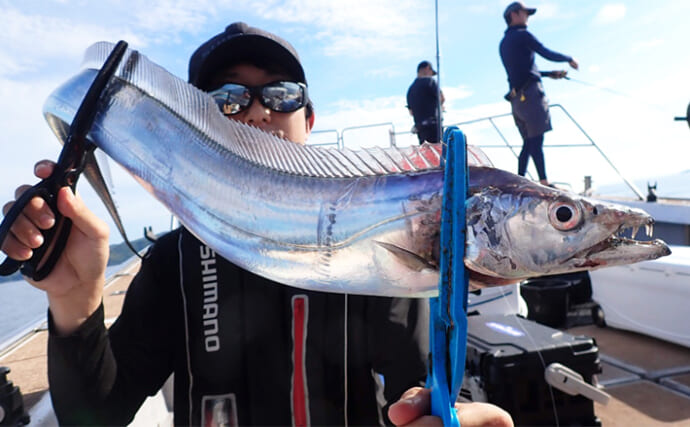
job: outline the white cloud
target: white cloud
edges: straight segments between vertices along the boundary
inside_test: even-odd
[[[452,107],[456,101],[462,100],[470,97],[473,93],[469,87],[465,85],[461,85],[454,87],[443,87],[442,89],[447,107]]]
[[[365,75],[369,77],[376,78],[387,78],[398,77],[404,74],[406,75],[410,74],[406,70],[402,70],[401,68],[397,66],[390,66],[374,68],[369,69],[364,71]],[[373,63],[372,66],[379,65],[374,63]]]
[[[98,40],[116,40],[123,37],[132,43],[139,45],[144,44],[143,39],[134,32],[125,28],[109,27],[90,22],[76,22],[70,19],[69,15],[64,17],[56,17],[48,15],[25,13],[11,7],[0,8],[0,28],[4,28],[0,35],[0,62],[8,67],[0,69],[0,75],[9,76],[40,71],[52,70],[67,62],[78,64],[86,47]]]
[[[597,14],[594,19],[594,23],[601,25],[611,24],[621,20],[625,17],[626,13],[626,8],[625,4],[621,3],[613,3],[611,4],[607,4],[602,7]]]
[[[209,16],[213,16],[218,13],[217,2],[197,0],[193,2],[186,1],[156,0],[150,0],[142,3],[137,2],[132,5],[134,7],[128,12],[136,18],[134,23],[136,27],[149,32],[157,32],[167,36],[175,35],[181,32],[192,32],[196,31],[203,26]]]
[[[641,51],[658,48],[663,45],[665,41],[659,37],[654,39],[646,40],[638,42],[632,46],[632,51],[636,53]]]
[[[425,32],[433,21],[433,6],[412,0],[356,0],[346,1],[315,0],[306,5],[302,0],[292,0],[280,1],[275,0],[253,5],[255,13],[263,18],[280,22],[297,23],[316,30],[309,35],[320,40],[321,48],[326,55],[347,55],[357,57],[374,56],[381,53],[393,53],[406,57],[413,56],[416,47],[420,41],[420,36],[431,35]]]
[[[544,3],[536,6],[538,15],[540,20],[553,18],[560,15],[559,9],[557,5],[553,3]],[[528,4],[528,7],[534,7],[532,6]]]
[[[315,0],[309,3],[308,7],[300,0],[274,1],[265,1],[262,5],[256,5],[257,15],[273,20],[308,24],[313,25],[332,35],[339,33],[347,34],[374,35],[382,37],[389,37],[404,34],[410,31],[420,31],[422,25],[415,19],[415,12],[420,12],[428,8],[433,12],[433,8],[419,6],[417,1],[409,0],[351,0],[347,2],[336,2],[328,0]]]

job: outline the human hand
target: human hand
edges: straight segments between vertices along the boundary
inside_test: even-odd
[[[555,70],[550,72],[549,77],[550,77],[554,79],[558,79],[565,78],[567,75],[567,71],[565,70]]]
[[[398,402],[394,403],[389,409],[388,414],[391,421],[397,426],[442,426],[442,420],[438,417],[429,415],[431,406],[430,389],[418,387],[414,387],[406,391]],[[497,406],[487,403],[474,402],[470,403],[456,403],[455,407],[460,424],[464,427],[513,427],[513,422],[509,414]]]
[[[38,282],[27,279],[34,287],[46,291],[50,308],[58,333],[67,334],[75,329],[99,307],[102,297],[102,289],[105,279],[105,271],[109,254],[108,240],[109,232],[107,225],[92,213],[84,204],[81,198],[75,195],[69,187],[62,187],[58,193],[57,204],[60,213],[72,221],[72,227],[63,252],[50,274],[44,279]],[[47,230],[55,225],[55,217],[48,205],[41,197],[35,197],[27,205],[22,214],[12,226],[1,248],[8,257],[21,261],[30,259],[34,251],[45,242],[40,230]],[[55,164],[49,161],[40,161],[35,166],[34,173],[39,178],[47,178],[52,174]],[[17,198],[31,187],[26,185],[16,188],[15,197]],[[4,204],[3,213],[7,214],[14,202]]]
[[[573,69],[577,70],[579,68],[579,64],[578,63],[575,59],[571,59],[569,62],[569,64]]]

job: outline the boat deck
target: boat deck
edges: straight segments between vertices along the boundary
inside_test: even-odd
[[[612,397],[606,407],[595,402],[595,412],[604,426],[690,426],[690,349],[636,333],[610,328],[600,328],[593,325],[584,325],[566,329],[569,334],[595,337],[604,371],[598,377],[599,382]],[[25,407],[32,417],[31,425],[55,425],[55,419],[37,411],[37,406],[47,405],[47,365],[46,361],[47,331],[43,327],[34,331],[12,347],[0,353],[0,366],[10,367],[8,379],[21,389]],[[138,263],[133,263],[120,273],[109,280],[105,287],[104,300],[106,322],[111,321],[119,314],[126,290],[133,275],[138,269]]]
[[[591,325],[572,328],[567,331],[574,335],[583,335],[594,337],[599,348],[602,372],[598,377],[599,382],[607,393],[611,395],[611,399],[606,406],[595,403],[595,412],[604,426],[690,426],[690,349],[674,344],[636,333],[612,328],[601,328]]]
[[[9,367],[8,381],[19,387],[22,394],[25,410],[33,415],[30,425],[54,425],[53,421],[38,422],[32,411],[47,394],[48,387],[47,366],[47,324],[43,324],[0,354],[0,366]],[[125,293],[134,274],[138,271],[139,263],[135,262],[128,265],[119,273],[110,278],[106,284],[103,301],[106,324],[111,323],[119,315]]]

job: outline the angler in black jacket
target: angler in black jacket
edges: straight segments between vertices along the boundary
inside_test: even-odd
[[[428,312],[426,300],[330,294],[287,287],[252,274],[218,256],[183,227],[159,239],[149,251],[131,284],[120,315],[109,331],[105,330],[101,300],[107,254],[107,227],[83,206],[78,207],[73,194],[60,192],[59,203],[75,224],[64,252],[50,276],[34,285],[46,290],[49,298],[49,377],[55,412],[61,424],[113,425],[129,423],[147,396],[155,394],[174,372],[174,420],[177,425],[375,425],[387,422],[387,408],[408,389],[425,383],[428,339]],[[251,124],[298,143],[306,142],[315,117],[307,93],[305,75],[294,48],[278,36],[237,22],[199,47],[190,59],[189,82],[212,95],[227,118]],[[14,227],[14,236],[31,236],[53,224],[42,223],[42,214],[25,212],[37,225],[26,232]],[[3,250],[20,259],[25,256],[4,245]],[[52,165],[39,164],[37,174],[45,173]],[[23,244],[33,249],[41,243],[30,239]]]
[[[222,259],[183,228],[160,238],[149,252],[128,291],[121,315],[107,333],[103,324],[103,309],[99,309],[76,333],[64,338],[52,333],[49,340],[51,392],[59,421],[68,424],[126,424],[146,397],[156,393],[170,374],[174,372],[175,424],[206,425],[228,419],[231,425],[375,425],[384,423],[387,406],[411,386],[424,384],[428,311],[423,300],[345,295],[308,291],[280,285],[246,271]],[[385,377],[384,389],[377,374]]]
[[[222,259],[183,227],[160,238],[149,250],[127,292],[121,314],[109,331],[105,329],[102,299],[108,253],[108,226],[91,212],[67,186],[58,192],[58,210],[73,223],[66,246],[50,275],[33,286],[46,291],[49,303],[49,378],[54,409],[61,425],[116,425],[129,423],[146,397],[154,394],[174,372],[174,422],[180,425],[375,425],[387,422],[387,406],[397,400],[389,413],[400,425],[424,419],[429,412],[429,390],[414,388],[425,381],[428,334],[428,308],[425,300],[342,295],[296,289],[261,278]],[[306,80],[296,52],[287,42],[272,34],[237,22],[201,46],[190,59],[189,82],[209,92],[227,117],[254,125],[300,144],[305,142],[315,119],[306,91]],[[35,197],[23,210],[22,221],[16,221],[1,248],[12,259],[25,260],[43,244],[40,231],[55,226],[54,216],[44,200]],[[512,425],[509,415],[494,406],[479,403],[465,405],[459,415],[464,425]],[[55,163],[44,161],[36,163],[35,176],[45,178],[53,172]]]

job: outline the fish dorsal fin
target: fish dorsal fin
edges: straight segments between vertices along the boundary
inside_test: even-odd
[[[247,161],[284,173],[313,177],[336,178],[395,174],[436,169],[441,168],[442,144],[428,144],[410,147],[369,148],[356,151],[296,144],[241,122],[230,120],[223,116],[209,95],[168,72],[135,50],[128,49],[115,75],[119,79],[134,87],[174,113],[202,135],[206,149],[217,151],[219,155],[240,156]],[[98,42],[87,49],[83,67],[95,69],[100,68],[114,45],[107,42]]]
[[[201,139],[220,155],[234,155],[261,166],[285,173],[312,177],[335,178],[382,175],[425,171],[442,168],[442,144],[425,144],[405,147],[369,148],[358,150],[328,148],[296,144],[244,123],[228,119],[220,113],[215,103],[209,95],[170,73],[135,50],[128,49],[115,75],[121,80],[132,86],[173,112],[197,131],[206,137]],[[88,48],[85,55],[83,67],[96,69],[101,67],[114,45],[108,42],[99,42]],[[468,164],[474,166],[492,166],[490,160],[478,147],[468,146]]]
[[[478,146],[467,145],[467,157],[468,165],[473,166],[495,167],[491,161],[485,153]]]

